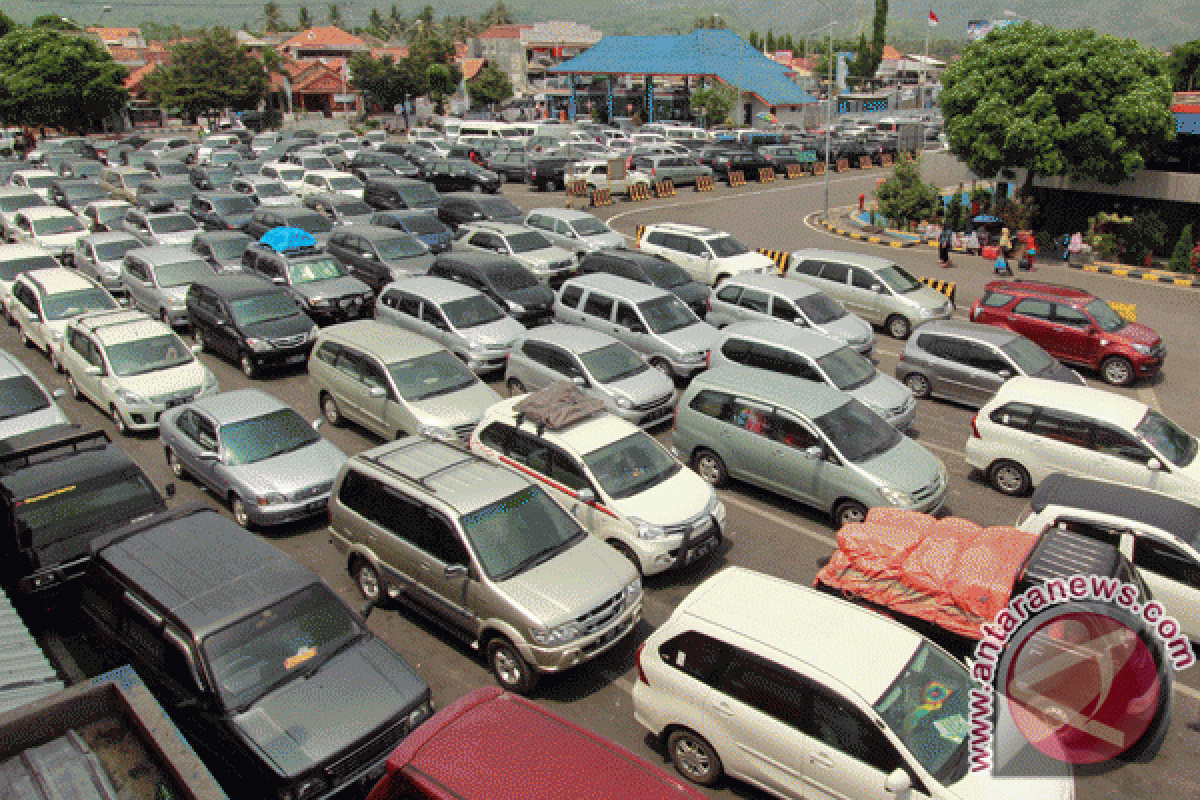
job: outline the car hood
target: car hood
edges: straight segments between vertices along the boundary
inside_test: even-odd
[[[690,306],[694,306],[705,303],[710,294],[710,289],[703,284],[693,281],[671,288],[670,291],[678,297],[681,301]]]
[[[1126,325],[1113,335],[1132,344],[1137,344],[1149,346],[1154,346],[1161,343],[1161,339],[1153,329],[1139,323],[1133,322]]]
[[[828,323],[814,326],[813,329],[829,337],[842,342],[856,349],[864,345],[873,338],[873,330],[869,323],[853,314],[847,314],[846,316]]]
[[[944,469],[940,460],[925,448],[906,436],[901,436],[897,446],[856,465],[876,479],[890,486],[910,494],[925,488],[938,479]]]
[[[720,337],[719,330],[708,324],[701,321],[686,327],[664,334],[658,335],[660,339],[681,352],[708,351],[714,346]]]
[[[501,400],[500,395],[484,383],[476,382],[461,390],[433,397],[410,404],[420,423],[436,427],[444,427],[455,428],[478,423],[487,408]]]
[[[247,336],[270,339],[291,337],[301,333],[306,333],[311,330],[314,323],[304,312],[299,312],[293,315],[277,319],[272,319],[242,326],[242,330]]]
[[[946,296],[930,288],[924,286],[917,289],[899,296],[912,302],[922,309],[927,309],[935,311],[939,310],[949,305],[949,301]]]
[[[623,235],[614,231],[584,236],[578,239],[590,249],[619,249],[626,247],[626,240]]]
[[[116,260],[104,260],[96,262],[96,268],[99,273],[103,275],[108,275],[119,276],[122,264],[122,259]]]
[[[221,215],[220,219],[224,220],[232,229],[239,229],[249,223],[252,217],[252,212],[250,213],[237,213]]]
[[[574,263],[574,256],[566,250],[556,246],[519,254],[513,254],[513,257],[523,262],[542,265],[564,262]]]
[[[345,297],[351,295],[361,295],[369,291],[369,287],[365,283],[349,275],[335,278],[307,283],[295,284],[291,288],[299,294],[311,300]]]
[[[588,535],[572,547],[543,563],[498,584],[498,588],[505,593],[512,603],[524,611],[527,617],[541,627],[553,627],[592,611],[620,592],[636,575],[631,563],[610,545]],[[587,580],[580,581],[580,576],[587,576]]]
[[[731,268],[737,272],[762,272],[770,274],[777,273],[778,267],[772,259],[760,253],[752,251],[720,260],[720,267],[715,267],[719,272]]]
[[[525,333],[526,329],[512,317],[504,316],[493,322],[459,331],[462,336],[471,342],[481,342],[487,345],[501,345],[510,346],[517,337]]]
[[[77,232],[71,232],[46,235],[36,235],[32,238],[39,245],[54,252],[58,252],[74,247],[77,239],[88,234],[85,230]]]
[[[185,305],[188,291],[190,287],[186,284],[184,285],[169,287],[160,287],[155,291],[167,300],[169,305],[176,307],[181,307]]]
[[[877,371],[873,379],[864,384],[847,392],[864,404],[876,411],[897,409],[908,404],[912,397],[912,392],[895,378]]]
[[[0,421],[0,441],[19,434],[40,430],[60,424],[69,424],[69,420],[57,405],[53,404],[46,408],[19,416]]]
[[[654,525],[676,525],[703,514],[711,503],[715,509],[715,493],[711,486],[690,469],[684,466],[677,474],[667,481],[630,497],[612,501],[612,505],[626,516],[639,518]]]
[[[388,260],[381,262],[386,266],[390,268],[414,274],[425,274],[432,266],[434,262],[434,256],[428,252],[414,257],[396,260]]]
[[[120,385],[124,388],[143,397],[154,397],[162,395],[190,394],[200,389],[205,381],[206,369],[198,360],[191,362],[167,369],[158,370],[138,375],[126,376],[119,379]]]
[[[298,677],[262,698],[250,709],[231,718],[233,725],[265,755],[285,777],[295,777],[330,759],[373,732],[378,732],[414,705],[429,691],[427,685],[406,663],[376,638],[372,637],[339,654],[309,677]]]
[[[674,392],[674,382],[660,370],[649,368],[638,374],[609,383],[604,386],[615,395],[623,396],[634,405],[640,405],[649,403]]]
[[[263,198],[259,198],[259,204],[264,207],[287,206],[295,205],[297,199],[293,196],[272,196]],[[291,187],[286,187],[290,189]]]
[[[229,467],[229,472],[239,483],[261,493],[278,492],[289,495],[299,490],[332,482],[347,457],[341,450],[327,440],[321,439],[295,452],[285,453],[254,463]]]
[[[157,243],[163,245],[189,247],[192,242],[199,229],[195,229],[185,231],[169,233],[155,233],[151,234],[152,239]]]

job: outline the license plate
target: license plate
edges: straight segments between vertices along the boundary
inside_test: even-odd
[[[182,405],[188,402],[192,398],[186,397],[182,397],[180,398],[176,398],[169,400],[165,403],[165,407],[169,409]]]
[[[284,361],[284,363],[289,364],[294,364],[301,363],[305,361],[305,356],[301,354],[291,356],[287,357]]]
[[[353,307],[357,305],[358,301],[354,299],[344,299],[340,301],[340,306],[343,308],[349,308]]]
[[[717,537],[713,535],[706,540],[690,550],[685,559],[685,563],[690,564],[712,552],[715,548],[717,543]]]

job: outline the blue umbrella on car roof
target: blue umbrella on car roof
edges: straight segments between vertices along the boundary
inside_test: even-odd
[[[263,234],[259,242],[271,248],[277,252],[284,252],[299,249],[317,247],[317,241],[310,233],[300,228],[281,226],[272,229]]]

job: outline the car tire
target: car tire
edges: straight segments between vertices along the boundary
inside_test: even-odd
[[[899,314],[892,314],[886,321],[885,326],[890,336],[899,340],[906,340],[911,333],[912,327],[908,319]]]
[[[487,643],[486,650],[488,666],[498,684],[505,690],[522,695],[529,693],[537,683],[538,676],[520,654],[512,643],[503,637],[494,637]]]
[[[728,481],[728,471],[723,461],[718,454],[711,450],[705,448],[696,451],[692,460],[692,467],[699,476],[712,486],[717,487],[725,485]]]
[[[557,191],[558,188],[557,183],[554,179],[548,179],[544,184],[544,191],[551,192]]]
[[[931,394],[931,387],[928,378],[922,374],[914,372],[909,374],[904,378],[903,382],[910,390],[915,397],[922,398],[928,398]]]
[[[120,412],[115,405],[110,405],[110,416],[117,432],[123,436],[129,436],[131,433],[126,422]]]
[[[374,566],[364,558],[359,557],[354,560],[351,570],[355,583],[363,599],[377,606],[381,605],[388,597],[386,588]]]
[[[510,378],[506,384],[510,397],[522,394],[526,394],[528,390],[520,380],[516,378]]]
[[[989,467],[987,474],[989,484],[999,492],[1008,496],[1017,497],[1028,493],[1032,485],[1028,471],[1018,463],[1008,460],[998,460]]]
[[[188,473],[186,469],[174,452],[172,448],[166,447],[164,453],[166,462],[168,467],[175,478],[182,481],[188,479]]]
[[[654,357],[649,360],[649,365],[658,370],[672,380],[675,380],[675,375],[669,362],[660,357]]]
[[[85,400],[85,396],[79,388],[72,375],[68,371],[66,378],[68,389],[72,397],[77,401],[82,402]]]
[[[239,355],[239,365],[243,373],[247,378],[252,379],[256,378],[258,373],[258,369],[249,353],[244,352]]]
[[[248,530],[253,526],[245,503],[237,494],[230,494],[230,507],[235,523]]]
[[[864,522],[867,514],[867,508],[860,502],[853,500],[844,500],[835,505],[832,516],[835,526],[839,529],[847,524]]]
[[[1127,358],[1120,356],[1112,356],[1107,358],[1101,363],[1100,370],[1101,375],[1105,382],[1115,386],[1127,386],[1134,382],[1136,373],[1132,364]]]
[[[676,728],[667,738],[667,754],[678,773],[689,781],[704,786],[714,786],[721,776],[723,769],[719,756],[715,750],[703,737],[687,728]]]
[[[345,421],[334,397],[327,392],[321,392],[320,399],[320,404],[322,412],[326,420],[334,427],[342,427]]]

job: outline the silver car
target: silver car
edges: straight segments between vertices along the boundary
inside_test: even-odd
[[[54,401],[66,394],[61,388],[50,393],[24,364],[0,349],[0,442],[15,435],[39,430],[71,422]]]
[[[121,282],[132,306],[148,313],[172,326],[186,325],[188,321],[186,297],[189,286],[197,280],[213,276],[214,270],[199,256],[181,248],[160,246],[141,248],[128,251],[122,263]]]
[[[626,247],[625,237],[612,229],[604,222],[593,215],[581,210],[551,207],[535,209],[526,216],[524,225],[540,232],[553,244],[576,255],[577,260],[590,251],[609,249],[621,249]]]
[[[693,311],[671,292],[623,278],[601,273],[572,278],[563,285],[555,300],[554,311],[556,319],[609,334],[643,355],[649,364],[673,379],[686,378],[705,368],[709,351],[719,338],[719,331],[698,318]]]
[[[124,286],[121,281],[121,268],[125,255],[131,250],[143,247],[142,241],[126,232],[106,232],[92,234],[78,239],[74,252],[74,267],[100,282],[106,289],[115,294],[124,294]]]
[[[360,320],[330,326],[321,330],[308,362],[310,379],[317,389],[317,398],[326,419],[335,426],[353,422],[388,440],[417,433],[448,440],[458,438],[465,442],[487,408],[500,400],[499,395],[475,376],[457,357],[435,342],[374,320]]]
[[[159,419],[160,438],[168,465],[177,479],[191,477],[229,503],[235,521],[244,527],[280,524],[325,512],[334,479],[347,456],[315,431],[318,423],[308,424],[297,412],[271,395],[256,389],[242,389],[208,396],[165,411]]]
[[[876,343],[871,324],[847,311],[840,303],[814,287],[776,275],[743,274],[729,278],[709,297],[706,321],[719,328],[741,321],[762,321],[775,320],[816,331],[868,356]]]
[[[604,333],[577,326],[551,324],[530,331],[515,342],[505,369],[505,384],[512,395],[541,389],[560,381],[572,381],[586,393],[602,401],[610,412],[633,424],[648,428],[662,423],[670,418],[675,406],[676,394],[673,382],[663,372],[649,367],[638,353],[625,344]]]
[[[830,513],[836,526],[864,521],[867,509],[880,505],[932,513],[942,506],[947,492],[947,470],[939,459],[915,441],[903,435],[854,398],[825,385],[782,374],[730,365],[698,375],[681,396],[671,437],[675,454],[716,487],[733,477]]]
[[[280,180],[261,175],[245,175],[234,178],[230,184],[230,189],[255,198],[259,205],[266,207],[275,206],[292,206],[296,204],[297,198]]]
[[[907,341],[894,374],[918,397],[937,396],[978,408],[987,403],[1004,382],[1015,376],[1028,376],[1082,386],[1087,384],[1078,373],[1060,363],[1035,343],[1020,334],[997,327],[955,320],[929,322]]]
[[[154,212],[131,208],[126,213],[122,226],[123,230],[138,238],[144,246],[169,245],[189,247],[196,234],[203,230],[189,213],[180,211]]]
[[[473,222],[462,224],[458,229],[453,248],[509,255],[528,268],[541,280],[555,287],[574,272],[576,261],[573,253],[554,245],[540,232],[518,225],[494,222]]]
[[[17,235],[14,227],[15,215],[20,211],[28,208],[43,207],[48,204],[42,195],[32,189],[10,186],[2,186],[0,190],[0,228],[2,228],[3,238],[7,241],[13,241]]]
[[[818,333],[777,322],[738,322],[724,329],[710,359],[710,368],[735,364],[791,375],[816,383],[822,383],[853,396],[900,431],[908,430],[915,418],[916,402],[912,392],[896,379],[879,372],[872,362],[836,341]]]
[[[525,328],[478,290],[441,278],[418,276],[394,282],[385,287],[381,293],[375,308],[376,320],[412,331],[441,344],[457,355],[475,372],[482,373],[503,368],[515,339],[525,333]]]

